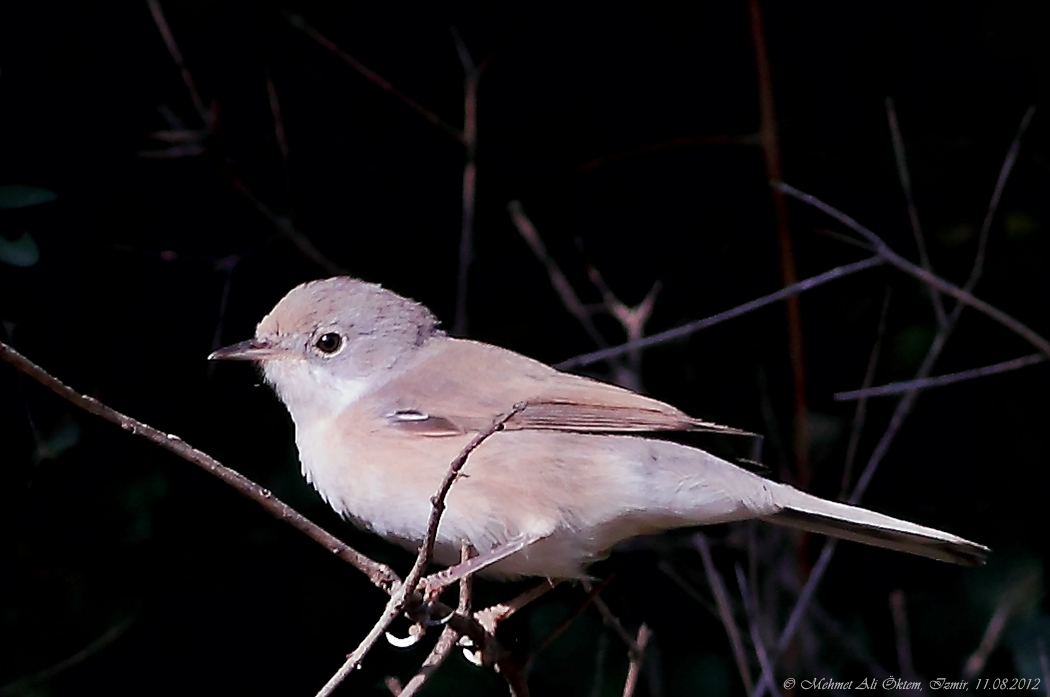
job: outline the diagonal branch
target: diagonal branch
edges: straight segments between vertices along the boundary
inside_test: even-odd
[[[459,265],[457,281],[457,290],[453,334],[464,337],[467,331],[467,308],[468,272],[474,256],[474,221],[475,217],[477,168],[476,162],[477,144],[477,95],[481,71],[471,57],[457,30],[453,29],[452,33],[464,72],[464,105],[463,128],[460,136],[466,152],[462,180],[461,232],[459,248]]]
[[[776,182],[772,185],[796,199],[822,211],[861,235],[875,247],[876,254],[891,265],[922,282],[930,287],[953,297],[962,305],[970,306],[1022,337],[1045,354],[1050,356],[1050,341],[1040,335],[1016,319],[988,303],[973,296],[967,288],[961,288],[943,279],[902,257],[891,249],[880,237],[848,215],[817,198],[783,182]],[[983,264],[983,254],[980,254],[977,261]]]
[[[743,684],[746,695],[751,696],[754,692],[754,685],[751,677],[750,670],[744,650],[740,631],[734,619],[727,591],[722,577],[715,567],[706,535],[699,532],[693,536],[693,543],[700,553],[706,576],[717,604],[718,614],[727,633],[735,662]]]
[[[662,344],[682,338],[730,319],[744,315],[765,306],[846,276],[883,264],[884,260],[877,255],[863,260],[838,267],[791,285],[769,294],[704,319],[698,320],[636,340],[572,357],[555,365],[557,369],[566,370],[584,366],[619,356],[632,351]]]
[[[275,517],[287,523],[362,572],[376,586],[392,596],[402,588],[408,588],[389,567],[373,560],[350,547],[275,497],[271,492],[240,474],[220,464],[217,460],[189,445],[177,436],[163,432],[107,406],[94,398],[78,393],[4,343],[0,341],[0,358],[22,373],[36,381],[76,406],[147,440],[200,467],[254,501]],[[515,695],[522,696],[527,694],[520,670],[489,632],[474,619],[458,614],[440,602],[433,602],[431,612],[449,616],[448,626],[470,637],[475,644],[491,650],[496,656],[496,663]]]
[[[502,430],[505,422],[523,410],[526,402],[519,402],[509,411],[498,416],[488,427],[477,433],[450,464],[436,493],[431,499],[431,509],[426,532],[411,570],[392,596],[378,619],[368,634],[348,656],[344,663],[321,689],[315,697],[328,697],[357,666],[379,638],[384,635],[388,626],[404,611],[422,578],[423,570],[432,558],[440,519],[446,507],[445,500],[452,486],[457,479],[470,454],[486,440],[497,432]]]
[[[859,400],[871,397],[894,395],[904,393],[914,389],[925,389],[944,386],[964,381],[1007,372],[1046,362],[1048,358],[1045,354],[1036,353],[1025,356],[981,367],[938,376],[890,383],[875,387],[864,387],[860,389],[835,393],[833,397],[836,401],[846,401]]]
[[[917,384],[904,393],[891,416],[886,429],[876,445],[847,502],[855,505],[862,496],[921,392],[921,386]],[[837,540],[831,538],[824,545],[798,597],[777,643],[777,656],[782,655],[792,639],[836,549]],[[983,236],[989,230],[1010,173],[1016,160],[1021,138],[1034,114],[1034,109],[1030,108],[1026,113],[1008,150],[996,182],[982,229]],[[960,301],[952,310],[946,323],[940,326],[916,374],[917,382],[926,379],[944,348],[966,304],[961,297],[957,297]],[[859,234],[869,238],[881,257],[881,248],[888,249],[879,238],[851,218],[812,197],[808,197],[816,207],[838,219]],[[942,281],[947,286],[967,297],[983,271],[983,241],[966,284],[963,290]],[[767,689],[773,689],[773,673],[771,669],[762,671],[754,697],[762,697]]]
[[[450,125],[436,114],[393,86],[390,82],[357,59],[344,51],[336,44],[321,33],[298,14],[283,12],[284,16],[290,24],[301,31],[321,46],[334,54],[374,85],[396,98],[428,121],[435,125],[460,142],[464,142],[463,135],[459,130]]]
[[[94,398],[78,393],[4,343],[0,341],[0,357],[20,372],[35,380],[73,404],[136,435],[140,436],[198,466],[254,501],[275,517],[288,523],[365,574],[374,585],[390,593],[398,581],[397,575],[387,566],[374,561],[353,549],[300,514],[264,488],[239,473],[224,466],[212,457],[188,444],[176,435],[163,433],[157,429],[107,406]]]
[[[910,223],[915,240],[922,268],[932,272],[932,268],[928,253],[922,228],[914,198],[910,175],[907,163],[904,145],[893,100],[887,96],[886,101],[887,115],[898,173],[898,177],[904,193]],[[927,287],[938,325],[943,325],[947,320],[943,303],[939,294],[931,288]]]
[[[214,114],[205,106],[191,74],[185,64],[181,53],[163,13],[159,0],[146,0],[154,21],[173,60],[180,71],[181,76],[195,108],[205,127],[210,131],[214,125]]]

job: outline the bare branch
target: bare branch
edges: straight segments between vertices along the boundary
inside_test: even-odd
[[[276,143],[282,159],[285,189],[287,194],[291,197],[292,186],[291,181],[290,158],[290,151],[288,146],[280,104],[275,85],[268,70],[265,75],[269,103],[274,126],[274,134]]]
[[[989,205],[979,233],[977,250],[971,273],[964,287],[968,291],[973,289],[983,272],[983,267],[987,244],[990,233],[992,223],[997,212],[1001,197],[1020,151],[1021,140],[1035,114],[1036,108],[1033,104],[1026,111],[1009,146],[1003,163],[1000,169]]]
[[[851,426],[851,431],[848,443],[840,490],[840,498],[846,495],[849,490],[855,460],[866,415],[867,399],[861,399],[858,403]],[[889,288],[885,293],[875,340],[863,381],[864,388],[870,386],[873,380],[885,331],[891,293]]]
[[[718,614],[727,633],[735,662],[747,695],[754,695],[754,686],[751,676],[740,633],[733,615],[728,596],[722,577],[714,565],[706,535],[699,532],[692,537],[694,545],[700,553],[708,583],[715,598],[718,610]]]
[[[944,386],[956,383],[1011,371],[1045,362],[1048,357],[1040,352],[990,365],[938,376],[891,383],[875,387],[864,387],[860,389],[835,393],[833,398],[837,401],[849,401],[881,396],[900,394],[913,389],[925,389]]]
[[[693,321],[672,329],[657,333],[641,339],[572,357],[555,365],[557,369],[566,370],[588,365],[605,360],[639,349],[647,348],[682,338],[730,319],[738,317],[788,297],[801,293],[829,282],[883,264],[884,260],[877,255],[863,260],[835,268],[769,294],[704,319]]]
[[[760,0],[748,0],[751,40],[755,58],[756,80],[758,85],[759,139],[763,154],[767,180],[778,181],[782,179],[782,174],[770,63]],[[791,368],[794,403],[793,442],[796,466],[797,484],[803,489],[807,489],[812,476],[809,459],[809,446],[808,407],[805,386],[805,368],[799,298],[795,295],[784,299],[788,333],[788,350]],[[775,189],[770,192],[776,226],[782,282],[788,288],[798,281],[790,228],[788,223],[787,208],[783,193]]]
[[[547,593],[560,584],[561,580],[551,581],[543,581],[520,594],[508,602],[499,603],[479,611],[475,613],[475,618],[480,625],[486,629],[489,633],[494,634],[499,623],[508,619],[527,605]]]
[[[848,215],[817,198],[782,182],[774,182],[774,186],[800,201],[820,210],[866,238],[875,248],[878,255],[891,265],[933,288],[953,297],[962,304],[972,307],[1022,337],[1045,354],[1050,356],[1050,342],[1028,327],[1004,312],[982,300],[975,297],[966,289],[957,286],[916,265],[894,252],[880,237]]]
[[[601,615],[606,626],[613,630],[625,645],[631,655],[637,654],[638,650],[634,638],[630,636],[619,619],[615,615],[604,601],[599,597],[594,597],[594,604]],[[587,588],[587,584],[583,587]]]
[[[909,626],[907,616],[905,596],[901,589],[895,589],[889,596],[888,600],[895,631],[898,661],[901,677],[910,680],[914,680],[916,675],[912,658]]]
[[[66,658],[41,670],[12,680],[0,686],[0,697],[15,697],[21,695],[33,694],[38,691],[46,691],[47,687],[41,688],[35,687],[50,680],[56,676],[90,658],[107,647],[125,634],[138,617],[136,613],[119,621],[85,646]]]
[[[453,28],[453,35],[464,72],[464,120],[461,138],[466,150],[462,186],[462,212],[456,304],[453,333],[462,337],[467,331],[467,295],[469,270],[474,254],[473,232],[476,198],[477,106],[477,97],[478,85],[481,73],[474,63],[458,32]]]
[[[180,71],[181,76],[196,110],[206,128],[210,131],[214,125],[214,116],[204,103],[196,86],[191,74],[185,64],[181,53],[166,20],[158,0],[146,0],[152,16],[164,42],[173,60]]]
[[[911,181],[906,158],[905,150],[896,112],[892,98],[886,97],[886,105],[887,115],[898,173],[898,177],[904,193],[909,219],[915,240],[922,268],[932,272],[932,268],[927,250],[924,236],[914,199]],[[941,296],[931,287],[927,286],[938,325],[946,324],[947,318]]]
[[[365,574],[374,585],[390,593],[397,582],[397,575],[387,566],[374,561],[353,549],[304,517],[264,488],[235,471],[224,466],[209,455],[192,447],[177,436],[165,433],[105,405],[93,398],[76,392],[4,343],[0,341],[0,357],[20,371],[75,405],[157,445],[200,467],[260,505],[272,515],[290,524]]]
[[[342,275],[348,273],[345,269],[328,258],[319,251],[308,237],[294,226],[290,217],[278,214],[258,198],[238,179],[234,178],[231,183],[235,190],[245,197],[261,215],[269,221],[274,228],[294,246],[303,256],[323,269],[328,273],[334,275]]]
[[[735,567],[736,577],[748,622],[750,636],[762,671],[772,673],[772,665],[758,629],[758,610],[749,593],[743,569],[740,565],[736,563]],[[771,688],[772,694],[778,695],[777,689]]]
[[[598,268],[589,259],[586,264],[589,279],[602,295],[605,311],[619,322],[625,333],[628,341],[638,340],[644,336],[645,327],[651,317],[656,298],[662,286],[661,282],[657,280],[645,297],[636,307],[630,307],[616,296],[605,282]],[[616,382],[635,391],[644,391],[641,376],[641,365],[642,353],[639,348],[628,353],[628,366],[616,364]]]
[[[615,575],[610,575],[594,587],[589,589],[587,595],[577,608],[567,617],[563,620],[536,646],[530,652],[529,656],[525,662],[527,672],[538,655],[549,646],[570,626],[576,621],[613,579]]]
[[[558,295],[566,309],[580,324],[594,343],[599,346],[605,346],[606,342],[593,322],[589,311],[579,298],[564,274],[548,253],[534,225],[525,213],[521,201],[515,200],[508,203],[508,210],[515,226],[534,254],[546,269],[552,286]]]
[[[1039,572],[1029,572],[1018,579],[1003,592],[995,610],[990,619],[978,646],[965,662],[962,673],[963,680],[972,680],[982,673],[992,653],[998,645],[1009,620],[1015,615],[1025,601],[1037,596],[1041,587],[1041,576]]]
[[[146,439],[207,471],[260,505],[275,517],[291,525],[363,573],[376,586],[392,596],[402,589],[409,589],[390,568],[358,552],[310,521],[278,499],[269,491],[236,472],[223,466],[213,458],[189,445],[176,436],[167,434],[107,406],[95,399],[78,393],[27,359],[4,342],[0,342],[0,358],[9,363],[17,370],[43,385],[71,403],[132,433]],[[523,697],[528,694],[519,666],[509,658],[492,635],[477,620],[457,614],[440,602],[433,602],[431,609],[435,613],[451,615],[448,624],[458,632],[469,636],[476,644],[495,656],[495,660],[515,697]]]
[[[628,673],[625,682],[623,697],[632,697],[637,686],[645,656],[645,650],[652,635],[651,630],[643,623],[639,629],[634,643],[638,650],[637,655],[632,655],[629,664]]]
[[[921,387],[913,386],[905,392],[898,403],[882,436],[876,445],[847,502],[855,505],[862,496],[921,392]],[[831,539],[826,541],[794,606],[776,647],[777,656],[781,655],[791,641],[805,611],[836,549],[837,540]],[[960,301],[952,310],[946,323],[940,326],[916,374],[916,380],[926,379],[943,350],[966,303],[955,292],[967,295],[981,275],[983,255],[979,254],[975,261],[970,277],[962,290],[943,282]],[[1031,109],[1026,114],[1008,151],[996,183],[985,219],[985,227],[989,228],[1006,182],[1015,162],[1020,140],[1033,113]],[[814,198],[798,192],[808,202],[842,222],[871,242],[880,256],[888,249],[881,239],[849,217]],[[761,697],[767,689],[774,687],[772,671],[763,671],[756,688],[756,697]],[[901,262],[909,263],[897,257]]]
[[[397,694],[401,697],[411,697],[417,693],[445,660],[461,635],[452,626],[446,626],[443,630],[431,652],[423,662],[417,673]],[[471,600],[471,577],[465,576],[460,581],[459,600],[456,612],[464,616],[469,616]],[[464,542],[461,549],[461,564],[466,562],[472,557],[472,549],[468,543]]]
[[[431,509],[426,532],[411,570],[392,596],[371,630],[348,657],[344,663],[321,689],[315,697],[328,697],[334,690],[358,665],[379,638],[383,636],[390,623],[403,612],[422,577],[423,571],[432,558],[440,519],[445,509],[445,500],[451,487],[458,477],[470,454],[486,440],[502,429],[505,422],[523,410],[527,404],[521,401],[509,411],[498,416],[488,427],[477,433],[450,464],[437,492],[431,499]]]
[[[354,57],[346,52],[308,23],[298,14],[283,12],[284,16],[290,24],[301,31],[321,46],[334,54],[374,85],[396,98],[428,121],[435,125],[460,142],[464,142],[463,135],[460,131],[447,123],[432,111],[426,108],[396,88],[386,79],[366,66]]]

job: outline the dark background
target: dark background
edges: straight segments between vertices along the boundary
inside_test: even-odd
[[[254,479],[364,552],[406,571],[409,556],[340,522],[299,477],[289,418],[249,367],[207,364],[210,349],[249,337],[258,319],[294,284],[329,274],[287,241],[242,191],[291,221],[331,263],[426,303],[451,326],[455,306],[464,150],[456,140],[374,85],[289,23],[281,11],[295,12],[360,61],[458,129],[462,121],[463,75],[450,27],[455,27],[476,61],[488,57],[478,96],[476,255],[469,275],[468,334],[552,363],[594,348],[509,220],[507,202],[519,199],[554,257],[587,303],[601,300],[585,274],[590,260],[622,300],[633,305],[661,280],[650,332],[712,314],[782,287],[773,211],[760,148],[738,141],[758,128],[757,85],[747,3],[331,3],[163,2],[167,21],[215,123],[206,136],[174,145],[150,135],[173,126],[204,128],[145,2],[86,3],[28,0],[0,5],[0,185],[35,186],[58,195],[52,202],[16,208],[19,188],[0,212],[0,313],[7,342],[77,389],[194,444]],[[7,695],[154,694],[313,694],[377,618],[385,599],[356,572],[196,468],[61,401],[7,368],[0,368],[0,693]],[[1000,165],[1025,109],[1045,103],[1050,48],[1034,2],[763,3],[785,179],[857,217],[908,258],[917,258],[887,128],[885,98],[895,99],[930,254],[938,274],[964,282]],[[1042,365],[922,394],[865,498],[865,505],[984,542],[996,551],[984,569],[963,569],[854,545],[841,545],[817,597],[823,609],[871,658],[858,662],[826,625],[808,625],[777,676],[864,678],[874,663],[899,676],[897,646],[887,598],[903,590],[917,675],[958,679],[996,607],[1011,617],[982,677],[1039,677],[1039,646],[1050,639],[1041,572],[1047,552],[1047,367]],[[932,314],[922,287],[893,270],[876,268],[801,296],[814,492],[836,496],[854,407],[831,394],[861,385],[887,288],[892,291],[876,384],[913,375],[934,333]],[[644,354],[645,391],[699,416],[767,434],[764,457],[776,478],[793,479],[793,404],[784,307],[779,304]],[[638,694],[744,694],[721,623],[657,568],[668,563],[704,597],[711,598],[697,553],[680,533],[615,556],[596,573],[620,572],[603,595],[632,631],[644,620],[656,631]],[[985,275],[975,293],[1047,335],[1050,154],[1044,112],[1036,113],[993,226]],[[590,609],[534,665],[534,694],[620,694],[627,665],[623,647]],[[795,552],[795,537],[755,526],[764,546],[757,565],[766,642],[779,631],[820,539]],[[946,373],[1032,353],[1032,347],[984,317],[968,310],[934,373]],[[842,227],[793,202],[788,208],[799,278],[860,258],[865,253],[818,232]],[[507,624],[503,640],[523,656],[583,600],[582,590],[565,586]],[[409,677],[430,646],[401,651],[381,643],[340,694],[384,694],[384,676]],[[427,694],[502,694],[500,679],[453,656]],[[733,598],[733,562],[747,563],[740,527],[709,530]],[[862,465],[886,424],[896,398],[872,400],[859,453]],[[291,156],[285,169],[276,140],[266,76],[276,91]],[[505,599],[518,588],[481,583],[482,600]],[[598,326],[613,344],[624,338],[616,323],[602,316]]]

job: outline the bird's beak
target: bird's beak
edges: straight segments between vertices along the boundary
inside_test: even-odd
[[[282,348],[256,338],[252,338],[214,351],[208,356],[208,360],[238,360],[259,361],[280,356],[285,353]]]

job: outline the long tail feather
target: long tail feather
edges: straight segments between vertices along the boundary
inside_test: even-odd
[[[785,485],[775,485],[774,500],[783,508],[780,512],[763,518],[771,522],[831,536],[918,555],[938,560],[970,566],[983,564],[990,549],[949,533],[894,518],[868,510],[815,497]]]

